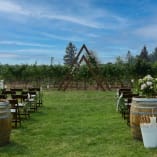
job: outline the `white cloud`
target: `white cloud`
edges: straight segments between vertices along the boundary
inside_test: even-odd
[[[88,37],[97,38],[101,36],[95,33],[87,33],[86,34]]]
[[[68,36],[70,37],[66,36],[61,36],[53,34],[43,32],[43,33],[40,34],[46,37],[60,40],[66,41],[70,42],[69,41],[81,42],[79,41],[83,42],[83,38],[81,38],[73,36]]]
[[[22,63],[27,64],[34,63],[36,61],[40,61],[40,63],[44,63],[48,64],[50,62],[50,58],[53,57],[54,57],[55,62],[57,62],[57,63],[63,59],[63,57],[60,57],[64,55],[64,51],[62,50],[56,49],[58,50],[44,49],[19,49],[17,50],[4,50],[6,51],[1,50],[0,53],[0,63],[11,64],[20,64]]]
[[[55,15],[54,13],[54,15],[51,13],[47,13],[49,14],[42,14],[41,17],[49,19],[60,20],[69,22],[77,24],[84,26],[85,26],[98,29],[102,29],[104,28],[103,24],[99,23],[100,22],[92,21],[90,20],[85,17],[84,18],[80,16],[81,17],[77,16],[79,17],[75,16],[61,15]]]
[[[0,12],[2,12],[6,13],[24,15],[35,18],[40,18],[54,20],[58,20],[70,22],[78,24],[89,27],[96,28],[104,28],[100,24],[93,21],[90,21],[81,17],[77,16],[79,17],[63,14],[65,13],[58,13],[58,10],[50,11],[45,11],[45,8],[37,7],[39,6],[34,6],[34,10],[33,7],[33,5],[31,9],[26,8],[14,2],[2,0],[1,2],[0,0]]]
[[[55,47],[50,45],[45,44],[35,43],[31,43],[16,41],[0,41],[0,45],[11,45],[22,46],[26,46],[39,47],[51,48]]]
[[[30,48],[26,49],[22,49],[12,50],[7,50],[7,53],[11,53],[11,52],[20,56],[20,54],[23,58],[23,56],[27,56],[27,58],[31,58],[33,57],[35,58],[40,56],[41,57],[47,56],[49,57],[53,56],[54,57],[63,56],[65,52],[65,50],[61,49],[47,49],[43,48],[45,49],[38,48],[40,49],[36,48]]]
[[[30,15],[30,12],[26,10],[21,6],[16,3],[12,2],[13,1],[1,0],[0,3],[0,12],[9,13],[13,14],[12,13],[27,15]]]
[[[17,58],[18,57],[19,59],[20,56],[16,54],[3,52],[2,54],[0,51],[0,58],[6,58],[4,59],[9,58]]]
[[[155,39],[156,41],[157,37],[157,34],[156,36],[157,32],[157,24],[153,24],[151,25],[145,26],[135,30],[135,34],[136,34],[147,39],[154,40]]]
[[[99,8],[94,8],[88,1],[88,5],[87,6],[87,2],[83,9],[82,7],[79,11],[75,12],[74,8],[69,8],[68,12],[64,7],[61,11],[59,7],[57,6],[51,8],[51,9],[47,6],[43,6],[43,7],[36,5],[30,7],[18,4],[18,3],[10,1],[1,0],[0,3],[0,12],[23,15],[33,18],[51,20],[56,20],[61,21],[68,22],[80,25],[87,27],[98,29],[117,29],[119,25],[121,27],[122,27],[126,25],[126,19],[120,16],[114,15],[115,14],[110,12],[103,9],[103,10]],[[116,26],[115,28],[115,24],[116,22]],[[13,19],[13,14],[12,17]]]

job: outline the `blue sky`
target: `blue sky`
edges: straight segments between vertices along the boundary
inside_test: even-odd
[[[89,50],[95,51],[96,55],[101,62],[101,63],[114,62],[116,57],[120,56],[124,58],[129,49],[133,55],[138,55],[145,44],[150,52],[151,53],[157,45],[157,0],[0,0],[0,63],[3,64],[7,63],[10,64],[33,64],[37,61],[37,64],[50,64],[51,57],[54,57],[53,64],[62,64],[66,46],[67,46],[70,41],[76,46],[78,50],[81,48],[82,44],[86,44]]]

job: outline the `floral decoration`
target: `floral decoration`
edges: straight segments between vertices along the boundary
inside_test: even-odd
[[[157,78],[154,78],[150,75],[146,75],[143,79],[139,79],[138,82],[140,95],[142,96],[149,97],[153,97],[155,94],[157,90]]]

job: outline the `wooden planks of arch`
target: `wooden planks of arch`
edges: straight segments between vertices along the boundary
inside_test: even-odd
[[[86,57],[87,56],[90,56],[90,53],[85,44],[83,44],[80,50],[75,58],[71,67],[70,68],[70,69],[60,84],[58,90],[62,90],[65,91],[68,87],[73,77],[73,72],[76,66],[79,67],[82,62],[85,61],[86,65],[88,66],[89,70],[91,73],[93,78],[96,82],[98,87],[102,90],[105,91],[105,89],[102,84],[102,80],[98,77],[98,73],[95,73],[95,71],[92,66],[92,65],[88,60]],[[86,56],[83,53],[81,57],[81,53],[82,53],[84,49],[86,52]],[[98,67],[95,67],[97,70],[98,72]]]

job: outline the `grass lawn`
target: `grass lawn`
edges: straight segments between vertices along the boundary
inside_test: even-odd
[[[0,148],[0,157],[157,157],[157,149],[148,149],[144,148],[143,143],[139,141],[133,139],[131,135],[130,128],[126,125],[126,121],[122,119],[120,114],[116,112],[115,107],[115,92],[111,91],[110,92],[94,91],[68,91],[64,92],[54,91],[49,92],[45,92],[44,97],[44,106],[37,112],[31,114],[31,120],[24,120],[22,123],[22,127],[17,129],[13,129],[11,135],[11,142],[7,145]]]

